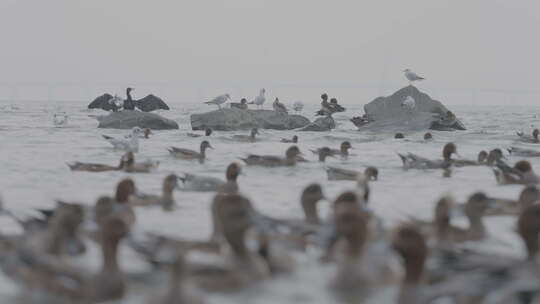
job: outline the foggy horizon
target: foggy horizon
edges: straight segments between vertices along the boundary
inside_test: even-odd
[[[386,1],[370,1],[359,3],[352,1],[331,2],[246,0],[201,2],[194,1],[153,3],[142,1],[81,1],[54,0],[45,2],[33,0],[25,1],[5,0],[0,3],[0,18],[3,47],[0,63],[0,99],[8,99],[15,95],[23,99],[85,100],[106,92],[123,94],[125,85],[143,84],[135,94],[145,95],[152,93],[177,102],[205,99],[227,92],[250,99],[256,95],[259,88],[276,88],[268,96],[283,94],[285,100],[301,99],[307,102],[319,102],[316,92],[332,91],[345,102],[357,101],[366,103],[380,95],[387,95],[408,84],[402,73],[403,69],[410,68],[425,77],[427,81],[416,84],[419,89],[448,104],[466,104],[471,101],[481,104],[503,104],[508,100],[521,104],[534,104],[540,95],[535,74],[539,64],[535,59],[540,50],[540,45],[526,33],[540,25],[540,4],[532,1],[521,1],[519,5],[502,1],[477,1],[473,3],[456,3],[449,1],[408,1],[401,3]],[[26,84],[14,94],[13,85]],[[78,86],[62,85],[50,89],[46,86],[72,83]]]

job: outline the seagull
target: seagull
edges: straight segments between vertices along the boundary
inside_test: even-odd
[[[138,152],[139,148],[139,141],[138,143],[139,134],[143,133],[142,129],[138,127],[134,127],[132,130],[130,135],[123,138],[114,138],[106,135],[102,135],[104,139],[105,139],[115,148],[113,149],[122,150],[128,152]]]
[[[218,96],[211,100],[212,101],[205,102],[203,103],[211,105],[212,104],[217,105],[221,110],[221,104],[225,103],[226,101],[231,99],[229,94],[225,94]]]
[[[412,84],[412,82],[417,81],[424,80],[425,78],[418,76],[414,71],[413,73],[410,69],[406,69],[403,71],[405,76],[409,81],[410,84]]]
[[[254,104],[258,106],[262,107],[262,106],[266,100],[265,97],[265,90],[263,87],[260,91],[259,95],[253,100],[250,102],[248,103],[250,104]]]
[[[301,112],[303,110],[304,104],[300,101],[296,101],[293,105],[293,109],[297,112]]]
[[[403,102],[401,104],[402,107],[408,109],[406,110],[410,111],[414,110],[415,106],[415,99],[413,97],[409,96],[407,96]]]

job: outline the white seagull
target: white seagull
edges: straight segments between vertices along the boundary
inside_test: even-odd
[[[224,94],[219,96],[218,96],[211,100],[207,102],[203,102],[206,104],[210,104],[209,105],[213,104],[218,106],[219,109],[221,109],[221,104],[225,103],[226,101],[231,99],[229,94]]]
[[[410,84],[415,81],[420,81],[425,79],[425,78],[418,76],[414,71],[413,73],[410,69],[406,69],[403,71],[406,78],[408,79]]]
[[[250,104],[254,104],[258,106],[262,107],[262,106],[266,100],[265,97],[265,90],[263,87],[260,91],[259,95],[253,100],[250,102],[248,103]]]
[[[113,149],[121,150],[129,152],[138,152],[139,148],[139,140],[138,142],[139,135],[143,132],[141,128],[137,127],[134,127],[129,135],[124,138],[114,138],[106,135],[102,135],[104,139],[105,139],[115,148]]]

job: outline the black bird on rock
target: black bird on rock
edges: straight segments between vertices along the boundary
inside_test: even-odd
[[[159,109],[168,110],[170,109],[168,105],[160,98],[154,95],[150,94],[143,98],[138,100],[134,100],[131,95],[131,91],[135,90],[132,88],[127,88],[126,93],[127,99],[123,100],[123,104],[122,106],[123,110],[134,110],[137,108],[144,112],[149,112],[154,111]],[[118,97],[114,97],[110,94],[107,93],[101,96],[100,96],[88,105],[89,109],[99,108],[107,111],[111,111],[115,112],[119,110],[120,106],[118,103],[119,99]]]

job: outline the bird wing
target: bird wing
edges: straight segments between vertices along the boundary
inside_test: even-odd
[[[152,94],[149,95],[141,99],[135,101],[135,106],[139,109],[144,112],[149,112],[160,109],[166,110],[170,110],[169,106],[160,98]]]
[[[88,106],[88,109],[102,109],[108,111],[112,110],[115,106],[108,102],[114,97],[110,94],[106,93],[102,95],[93,100]]]

